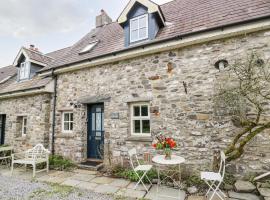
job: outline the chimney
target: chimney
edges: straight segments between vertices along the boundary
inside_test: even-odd
[[[30,43],[29,48],[30,50],[34,50],[35,49],[35,45],[31,44]]]
[[[99,14],[96,18],[96,28],[99,27],[101,27],[112,22],[112,20],[102,8],[100,15]]]

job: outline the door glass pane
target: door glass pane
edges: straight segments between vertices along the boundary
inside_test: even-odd
[[[104,113],[102,113],[102,131],[104,131]]]
[[[134,133],[140,133],[140,120],[134,120]]]
[[[92,113],[92,129],[94,132],[95,128],[95,113]]]
[[[101,132],[96,132],[96,136],[99,137],[101,137]]]
[[[135,41],[138,40],[138,32],[139,30],[138,29],[136,30],[131,31],[131,41]]]
[[[134,111],[134,116],[140,116],[140,106],[135,106],[133,107]]]
[[[143,28],[139,30],[139,38],[146,38],[147,37],[146,32],[147,34],[147,29],[145,28]]]
[[[96,129],[97,131],[101,131],[101,113],[96,113]]]
[[[150,133],[150,120],[142,120],[142,132],[145,133]]]
[[[141,116],[148,116],[148,106],[146,105],[142,106],[141,107]]]
[[[146,26],[146,24],[147,20],[146,22],[147,18],[145,15],[143,18],[142,16],[139,20],[139,28],[145,28]]]
[[[96,108],[96,112],[101,112],[101,108]]]

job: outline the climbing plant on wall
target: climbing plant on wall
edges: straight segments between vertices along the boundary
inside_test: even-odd
[[[229,112],[233,124],[238,127],[235,132],[232,141],[226,150],[227,161],[237,160],[244,153],[246,145],[250,143],[255,136],[270,128],[270,120],[269,116],[270,112],[270,66],[268,60],[263,59],[258,53],[254,52],[247,55],[246,58],[237,59],[228,66],[221,76],[215,96],[215,105],[221,109]]]

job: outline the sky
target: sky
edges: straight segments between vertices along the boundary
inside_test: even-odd
[[[95,17],[99,14],[101,9],[104,9],[113,20],[114,21],[118,18],[121,12],[129,1],[130,0],[0,0],[0,67],[3,67],[12,64],[18,52],[22,46],[29,47],[30,44],[34,44],[41,52],[46,53],[69,46],[73,44],[95,27]],[[160,5],[172,0],[152,0]]]

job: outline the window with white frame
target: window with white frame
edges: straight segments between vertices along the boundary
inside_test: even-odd
[[[21,123],[22,127],[21,125],[22,129],[22,136],[26,136],[27,134],[27,117],[25,116],[23,117],[22,118],[22,125]]]
[[[130,108],[131,110],[131,133],[132,135],[141,136],[149,136],[151,128],[150,127],[150,117],[149,104],[147,103],[134,103],[136,104],[131,104]]]
[[[68,133],[73,131],[73,122],[74,124],[73,117],[73,113],[71,112],[63,112],[62,117],[62,130],[63,132],[67,132]]]
[[[149,38],[148,37],[148,14],[144,14],[146,15],[143,15],[130,19],[130,41],[131,43],[134,42]]]
[[[20,65],[19,75],[19,79],[22,80],[27,79],[29,78],[30,70],[30,66],[29,62],[22,62]]]

